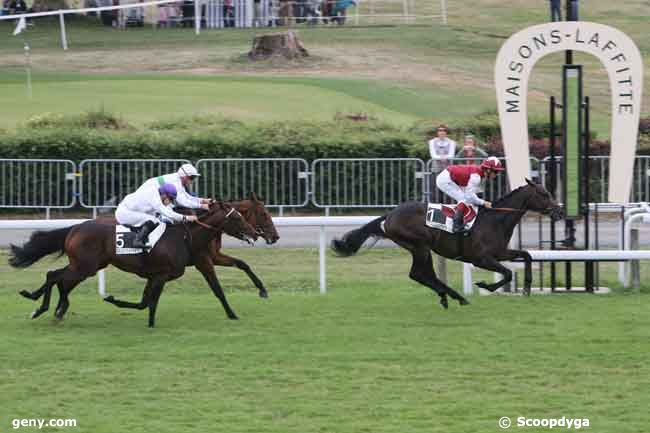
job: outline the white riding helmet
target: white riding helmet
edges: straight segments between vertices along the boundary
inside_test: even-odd
[[[180,177],[196,177],[200,176],[200,175],[197,170],[192,164],[186,163],[181,166],[177,172]]]

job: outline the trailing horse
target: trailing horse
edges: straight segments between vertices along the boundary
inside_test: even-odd
[[[531,256],[527,251],[507,249],[514,230],[527,210],[538,211],[550,215],[555,220],[562,218],[562,210],[545,188],[526,179],[527,184],[514,190],[494,203],[494,209],[481,208],[476,221],[468,234],[453,234],[440,230],[431,229],[424,224],[427,207],[426,203],[416,202],[404,203],[385,215],[372,221],[360,228],[346,233],[341,240],[333,239],[332,248],[339,256],[349,256],[355,254],[366,240],[371,236],[389,239],[410,252],[413,260],[409,276],[414,280],[434,290],[440,297],[440,302],[443,307],[448,308],[447,294],[458,301],[462,305],[469,304],[466,299],[437,278],[433,268],[431,250],[444,257],[470,263],[477,267],[502,274],[504,279],[492,284],[482,282],[476,283],[479,287],[494,291],[510,282],[512,278],[512,272],[498,262],[521,258],[526,262],[525,287],[529,290],[532,281]]]
[[[148,280],[140,303],[133,303],[116,300],[110,295],[106,301],[123,308],[149,309],[149,326],[154,327],[156,308],[165,283],[183,275],[187,266],[193,265],[201,272],[230,319],[238,319],[229,305],[214,272],[213,264],[210,259],[209,244],[220,232],[224,231],[241,239],[257,239],[257,232],[244,219],[241,214],[229,205],[218,202],[212,204],[209,211],[196,222],[186,225],[168,226],[162,237],[148,254],[116,255],[115,221],[111,219],[89,221],[68,228],[46,232],[40,231],[33,234],[28,242],[20,248],[12,244],[10,263],[13,267],[23,268],[29,266],[48,254],[60,252],[68,256],[69,264],[63,268],[48,272],[45,283],[38,290],[31,292],[24,290],[20,292],[26,298],[36,300],[43,296],[42,305],[31,315],[34,319],[48,310],[52,287],[56,284],[59,291],[59,300],[54,315],[59,319],[63,318],[69,306],[68,294],[82,281],[111,264],[124,271],[136,274]]]
[[[279,240],[279,236],[275,227],[271,216],[265,207],[263,202],[259,199],[255,193],[251,192],[249,198],[245,200],[226,202],[240,212],[248,224],[252,226],[258,235],[263,238],[268,245],[274,244]],[[268,292],[261,280],[255,274],[247,263],[240,259],[226,255],[221,252],[223,232],[218,232],[215,237],[210,243],[209,252],[213,266],[236,267],[245,272],[257,288],[260,297],[264,298],[268,297]],[[183,208],[177,210],[183,214],[194,214],[196,210]]]

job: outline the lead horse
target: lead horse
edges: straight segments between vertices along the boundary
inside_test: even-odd
[[[271,216],[265,207],[264,202],[258,198],[255,192],[251,192],[248,199],[226,202],[233,206],[255,230],[258,235],[263,238],[268,245],[274,244],[279,240],[279,236],[275,227]],[[210,260],[214,266],[236,267],[246,273],[258,290],[259,296],[263,298],[268,298],[268,292],[263,283],[252,270],[246,262],[240,259],[226,255],[221,252],[223,232],[219,232],[210,243]],[[187,214],[194,213],[193,209],[179,209],[179,212]]]
[[[117,300],[110,296],[104,300],[122,308],[149,309],[149,326],[154,327],[156,308],[165,283],[183,275],[187,266],[194,265],[203,275],[216,297],[220,300],[229,319],[238,319],[229,305],[216,277],[209,252],[210,242],[223,231],[244,240],[257,239],[257,232],[234,207],[220,202],[215,202],[210,205],[209,211],[194,223],[169,226],[154,248],[148,254],[128,255],[117,255],[115,249],[115,220],[93,220],[59,230],[35,232],[23,247],[12,245],[9,263],[18,268],[28,267],[46,255],[59,252],[68,256],[69,264],[63,268],[48,272],[45,283],[33,293],[26,290],[20,292],[26,299],[37,300],[43,295],[42,305],[31,315],[34,319],[48,310],[52,287],[56,284],[59,291],[59,300],[55,312],[56,319],[63,318],[69,306],[68,295],[79,283],[110,264],[124,271],[136,274],[148,280],[140,303],[133,303]]]
[[[464,306],[470,302],[438,278],[433,268],[431,250],[444,257],[470,263],[477,267],[502,274],[504,279],[492,284],[482,282],[476,283],[479,287],[494,291],[510,282],[512,278],[512,271],[498,262],[520,258],[526,262],[525,287],[529,291],[532,279],[531,264],[532,259],[528,251],[508,249],[508,245],[516,226],[528,210],[550,214],[554,221],[562,218],[562,210],[545,188],[526,179],[526,185],[520,187],[493,203],[494,209],[481,208],[474,225],[468,234],[453,234],[424,226],[427,204],[419,202],[410,202],[402,204],[387,214],[374,220],[360,228],[346,233],[342,239],[333,239],[332,248],[340,257],[354,255],[370,236],[389,239],[410,252],[413,259],[409,277],[433,290],[440,296],[440,303],[444,308],[448,308],[447,294]]]

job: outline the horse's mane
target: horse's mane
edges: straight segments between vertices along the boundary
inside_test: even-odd
[[[507,194],[501,197],[493,203],[493,206],[502,205],[504,201],[506,201],[521,190],[527,187],[529,185],[523,185],[513,190]]]

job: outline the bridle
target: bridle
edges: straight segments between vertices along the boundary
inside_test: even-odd
[[[199,217],[195,222],[199,225],[207,229],[215,231],[220,231],[223,230],[210,225],[203,222],[202,222]],[[224,220],[224,221],[230,217],[234,212],[240,213],[233,207],[226,213]],[[209,217],[209,214],[204,215]]]

